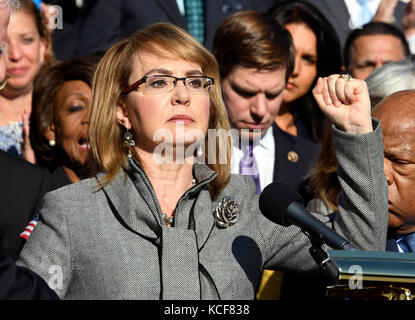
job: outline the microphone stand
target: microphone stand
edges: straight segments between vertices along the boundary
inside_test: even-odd
[[[309,238],[312,245],[309,250],[311,255],[315,261],[319,266],[323,272],[327,279],[328,285],[333,285],[337,282],[339,274],[339,268],[336,262],[330,258],[329,258],[327,254],[321,247],[324,243],[324,242],[320,234],[316,235],[310,233],[302,229],[303,233]]]

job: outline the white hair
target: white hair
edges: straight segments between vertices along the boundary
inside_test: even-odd
[[[0,0],[0,4],[2,8],[4,8],[8,7],[10,11],[17,10],[21,8],[21,4],[20,0]]]
[[[20,0],[7,0],[8,5],[11,10],[16,10],[21,8],[21,4]]]
[[[402,60],[404,61],[390,62],[378,68],[371,73],[366,80],[367,85],[371,102],[373,108],[384,98],[389,95],[398,91],[410,89],[415,89],[415,64],[409,60]]]

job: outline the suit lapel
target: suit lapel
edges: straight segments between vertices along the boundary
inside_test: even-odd
[[[194,164],[194,174],[199,186],[195,192],[194,197],[198,192],[197,198],[194,204],[193,211],[194,229],[197,236],[197,242],[198,250],[201,251],[207,240],[212,231],[215,221],[213,215],[213,211],[212,202],[208,188],[208,184],[213,181],[217,177],[217,173],[212,170],[207,166],[202,164]],[[194,195],[190,195],[191,197]]]
[[[397,244],[397,236],[393,229],[388,228],[387,237],[386,247],[386,251],[400,252]]]
[[[215,219],[214,221],[212,204],[208,190],[202,190],[194,205],[193,212],[195,224],[195,232],[197,236],[197,242],[198,250],[201,251],[209,236],[214,226]]]
[[[333,21],[337,21],[339,25],[345,26],[344,29],[350,31],[349,23],[350,17],[350,15],[346,6],[343,0],[339,1],[340,0],[323,0],[323,1],[328,8],[330,12],[333,16]]]
[[[127,176],[122,169],[114,180],[107,184],[103,189],[109,201],[117,213],[124,224],[133,231],[141,235],[151,239],[155,239],[160,238],[161,232],[161,219],[157,208],[158,202],[153,199],[153,196],[145,183],[146,177]],[[197,236],[198,250],[200,251],[206,242],[213,228],[215,222],[212,211],[212,203],[207,186],[216,176],[216,173],[206,166],[197,164],[196,163],[194,173],[199,184],[193,191],[189,191],[189,197],[197,196],[193,209],[195,232]],[[134,174],[143,175],[145,174],[140,170]],[[131,179],[138,180],[135,184]],[[98,179],[104,176],[99,174]],[[196,196],[199,191],[200,195]]]
[[[150,239],[157,239],[161,233],[161,223],[151,211],[148,206],[144,205],[145,202],[129,177],[125,173],[122,169],[113,181],[112,181],[103,188],[106,195],[110,203],[115,210],[122,222],[130,229],[134,232]],[[98,175],[99,179],[103,175]]]
[[[173,0],[156,0],[162,10],[171,20],[173,23],[183,28],[186,28],[187,24],[185,19],[181,14],[177,5],[177,2]]]

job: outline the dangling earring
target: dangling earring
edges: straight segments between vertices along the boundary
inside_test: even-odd
[[[8,78],[8,75],[6,75],[4,80],[2,80],[4,81],[0,83],[0,91],[6,87],[8,80],[9,76]]]
[[[124,134],[124,138],[126,145],[127,143],[128,151],[128,157],[131,158],[132,158],[132,155],[130,147],[131,147],[135,146],[135,142],[131,133],[128,129],[125,130],[127,130]]]
[[[52,140],[49,140],[49,145],[50,147],[54,147],[56,145],[56,141],[54,139],[50,139]]]

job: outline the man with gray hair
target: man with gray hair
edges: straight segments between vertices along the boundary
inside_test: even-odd
[[[29,269],[22,267],[17,267],[10,258],[0,254],[0,300],[7,299],[57,299],[55,292],[49,288],[45,281]],[[5,84],[7,82],[5,62],[5,57],[7,38],[7,28],[11,10],[18,9],[20,4],[18,0],[0,0],[0,78],[0,86]],[[0,252],[2,245],[0,236]]]
[[[388,63],[378,68],[370,74],[366,80],[369,92],[372,108],[372,109],[384,98],[395,92],[410,89],[415,89],[415,63],[410,60],[403,60]]]

